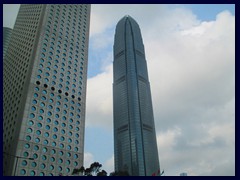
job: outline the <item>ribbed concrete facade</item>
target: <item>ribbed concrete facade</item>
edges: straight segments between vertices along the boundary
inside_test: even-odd
[[[20,8],[12,34],[7,56],[4,60],[4,95],[3,152],[4,156],[3,167],[3,175],[10,175],[33,176],[50,176],[62,174],[65,175],[71,174],[74,168],[83,166],[85,115],[86,83],[87,79],[88,48],[90,13],[90,5],[82,4],[67,5],[61,4],[56,5],[52,4],[23,4]]]
[[[130,175],[139,176],[150,176],[159,170],[159,163],[157,146],[153,113],[151,95],[146,61],[144,47],[139,26],[133,18],[129,16],[124,16],[118,23],[116,27],[114,43],[114,67],[113,69],[114,73],[113,94],[114,116],[114,147],[115,167],[115,171],[128,171]]]

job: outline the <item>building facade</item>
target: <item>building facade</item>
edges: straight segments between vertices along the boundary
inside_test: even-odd
[[[8,52],[4,61],[4,91],[3,114],[4,118],[3,127],[3,153],[4,157],[3,166],[3,175],[36,176],[52,176],[61,174],[66,175],[71,174],[74,168],[80,168],[83,164],[85,115],[86,83],[87,79],[88,47],[90,15],[90,5],[84,4],[65,5],[63,4],[25,4],[20,6],[19,12],[12,33],[12,37],[9,44]]]
[[[149,80],[148,79],[148,73],[143,42],[139,26],[133,18],[129,16],[124,16],[118,23],[116,27],[114,43],[114,56],[113,69],[114,73],[113,94],[114,120],[114,143],[115,171],[128,171],[129,175],[140,176],[150,176],[159,171],[159,162],[156,138],[152,104]]]
[[[7,27],[3,27],[3,60],[5,56],[8,48],[11,37],[12,31],[12,29]]]

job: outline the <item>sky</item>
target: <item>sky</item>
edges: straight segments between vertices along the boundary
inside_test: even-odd
[[[113,66],[113,46],[115,27],[118,21],[125,15],[130,15],[137,21],[140,27],[144,44],[152,95],[155,124],[161,170],[165,172],[164,176],[179,176],[180,173],[185,172],[190,176],[212,176],[235,175],[235,5],[220,4],[210,4],[202,5],[194,4],[188,5],[144,4],[140,5],[136,4],[110,4],[92,4],[91,13],[88,71],[86,114],[85,145],[84,161],[85,167],[89,166],[92,162],[97,161],[103,164],[103,169],[109,173],[114,171],[113,134],[113,105],[112,100]],[[19,6],[15,5],[3,5],[3,20],[4,26],[13,27],[15,18],[11,11],[16,12]]]

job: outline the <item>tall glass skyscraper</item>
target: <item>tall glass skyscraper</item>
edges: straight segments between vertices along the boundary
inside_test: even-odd
[[[149,176],[159,171],[159,162],[153,114],[150,86],[148,78],[147,66],[145,56],[144,47],[139,26],[133,18],[129,16],[124,16],[118,23],[116,27],[114,43],[114,56],[113,69],[114,73],[113,94],[114,116],[114,143],[115,171],[128,171],[129,175],[140,176]]]
[[[3,114],[4,118],[3,127],[3,152],[4,156],[3,167],[3,175],[41,176],[48,175],[71,174],[74,168],[80,168],[83,164],[85,115],[86,83],[87,79],[88,47],[90,15],[90,5],[82,4],[65,5],[63,4],[56,5],[52,4],[23,4],[20,8],[12,34],[7,54],[4,60],[4,91]]]

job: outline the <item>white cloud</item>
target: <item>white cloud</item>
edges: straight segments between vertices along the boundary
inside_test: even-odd
[[[235,132],[235,18],[227,11],[218,14],[215,21],[200,22],[191,11],[179,7],[171,9],[164,5],[151,5],[147,6],[143,5],[132,5],[128,7],[137,8],[136,11],[127,11],[121,9],[124,5],[119,6],[113,5],[94,5],[92,10],[93,14],[93,24],[100,19],[106,20],[92,32],[92,38],[97,37],[102,40],[106,37],[110,29],[114,27],[119,19],[126,14],[130,14],[139,23],[142,33],[148,65],[148,69],[151,87],[158,144],[159,155],[161,167],[165,170],[166,175],[178,175],[182,172],[186,172],[190,175],[235,175],[235,140],[234,136]],[[113,119],[112,110],[112,85],[113,79],[111,59],[110,51],[106,57],[105,66],[107,67],[103,72],[88,80],[87,107],[87,116],[86,120],[87,126],[92,126],[105,127],[112,131],[112,123]],[[145,9],[149,10],[147,15],[141,12]],[[107,16],[105,12],[111,11],[112,16]],[[107,47],[107,44],[101,45],[100,43],[99,48]],[[105,40],[108,42],[114,42],[110,40]],[[224,167],[226,171],[224,174]]]
[[[112,66],[107,66],[106,71],[92,78],[88,79],[87,95],[87,99],[86,104],[87,104],[86,115],[86,126],[96,126],[112,128],[112,91],[113,73]]]
[[[107,161],[103,163],[103,165],[102,169],[104,169],[108,174],[109,176],[111,172],[114,172],[114,155],[113,155],[107,160],[105,160]]]
[[[114,155],[113,155],[103,163],[102,164],[102,165],[101,169],[106,171],[108,174],[108,175],[112,172],[114,171]],[[89,152],[85,152],[87,153],[84,153],[84,166],[85,168],[90,167],[90,166],[94,161],[95,163],[95,158],[93,154]],[[99,163],[101,163],[100,161]]]
[[[90,152],[86,152],[85,154],[84,152],[84,166],[85,168],[90,167],[90,165],[94,162],[94,158],[93,154],[89,153]]]

